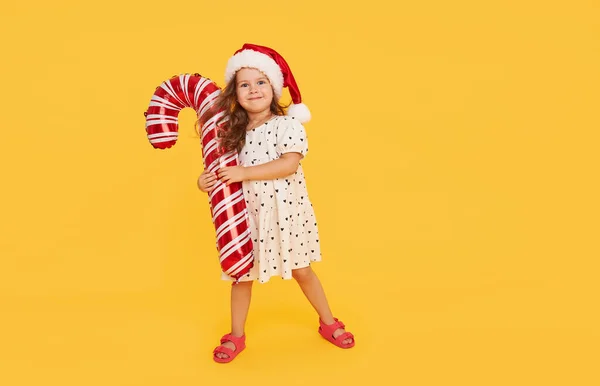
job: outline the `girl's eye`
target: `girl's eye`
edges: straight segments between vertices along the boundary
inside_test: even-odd
[[[262,80],[257,83],[261,85],[263,84],[266,84],[266,81]]]
[[[245,87],[248,85],[245,83],[241,84],[240,83],[240,87]]]

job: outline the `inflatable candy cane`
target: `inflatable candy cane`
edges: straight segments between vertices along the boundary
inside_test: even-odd
[[[218,145],[217,130],[217,121],[221,119],[225,120],[223,111],[218,112],[208,119],[202,119],[207,117],[221,90],[214,82],[198,74],[182,74],[163,82],[156,90],[145,113],[147,137],[154,148],[163,149],[170,148],[176,143],[178,136],[178,113],[187,106],[194,109],[200,122],[205,121],[201,128],[202,153],[205,170],[213,172],[222,167],[239,165],[237,153],[231,152],[222,154]],[[221,269],[235,280],[234,285],[247,273],[253,265],[253,247],[248,224],[248,214],[243,195],[241,182],[233,183],[228,186],[218,180],[210,194],[210,204],[213,223],[216,231],[217,247],[219,252]]]

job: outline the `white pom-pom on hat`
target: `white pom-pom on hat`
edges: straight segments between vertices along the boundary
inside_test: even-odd
[[[228,61],[225,73],[225,82],[228,83],[234,76],[239,69],[246,67],[255,68],[261,71],[268,77],[277,98],[281,97],[283,87],[288,87],[292,100],[292,104],[287,111],[287,115],[294,117],[303,123],[308,122],[311,118],[311,114],[307,106],[302,103],[301,94],[291,71],[287,63],[282,56],[272,49],[267,47],[245,43],[242,48],[236,51],[232,57]]]
[[[311,117],[311,114],[308,108],[305,104],[301,103],[297,104],[293,104],[288,108],[287,115],[293,117],[297,119],[302,123],[310,121]]]

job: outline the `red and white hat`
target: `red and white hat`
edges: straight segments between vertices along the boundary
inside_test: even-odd
[[[283,87],[288,87],[292,100],[292,104],[287,111],[287,115],[294,117],[303,123],[311,120],[311,114],[307,106],[302,103],[301,95],[295,80],[289,67],[285,60],[274,50],[267,47],[251,44],[244,44],[242,48],[236,51],[234,55],[228,61],[225,73],[225,82],[228,83],[235,75],[237,71],[245,67],[258,69],[268,77],[277,98],[281,97]]]

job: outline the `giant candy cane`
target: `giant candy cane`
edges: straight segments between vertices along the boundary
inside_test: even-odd
[[[154,148],[163,149],[170,148],[176,143],[178,135],[178,114],[184,107],[191,107],[196,111],[197,117],[203,123],[201,129],[202,154],[205,170],[214,172],[221,167],[238,165],[238,157],[236,152],[222,153],[218,145],[217,126],[219,119],[226,121],[223,111],[214,112],[210,111],[221,91],[214,82],[198,74],[182,74],[163,82],[156,90],[145,113],[147,137]],[[248,273],[253,264],[253,247],[248,224],[248,215],[241,182],[233,183],[228,186],[218,180],[209,196],[213,224],[215,228],[221,268],[225,273],[235,279],[236,284],[242,276]],[[208,114],[214,114],[211,118]]]

